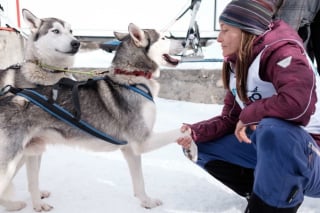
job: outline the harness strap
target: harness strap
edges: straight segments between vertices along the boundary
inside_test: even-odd
[[[142,84],[127,85],[114,82],[110,77],[106,76],[104,77],[99,77],[91,79],[89,79],[85,81],[77,81],[67,78],[62,78],[53,86],[52,97],[48,100],[53,103],[54,103],[58,95],[58,92],[60,88],[64,87],[71,88],[72,90],[72,98],[74,109],[74,115],[77,120],[80,120],[81,116],[81,105],[79,99],[79,95],[78,91],[80,86],[85,87],[83,86],[90,87],[91,87],[96,84],[97,81],[103,80],[108,81],[123,87],[129,90],[131,90],[143,96],[153,102],[154,102],[152,95],[149,89],[146,85]],[[143,87],[145,90],[139,88],[138,86]]]
[[[90,79],[86,81],[75,81],[71,79],[67,78],[63,78],[59,80],[60,81],[53,86],[52,97],[48,98],[45,96],[31,89],[16,88],[9,85],[6,86],[0,90],[0,95],[4,95],[9,92],[21,96],[50,114],[56,118],[70,125],[78,128],[96,137],[111,143],[118,145],[122,145],[127,144],[127,142],[118,140],[107,134],[98,130],[87,123],[81,119],[81,113],[78,90],[80,86],[91,86],[95,85],[97,81],[102,80],[110,81],[116,83],[106,76],[98,78]],[[60,87],[65,87],[72,88],[72,98],[73,104],[75,108],[75,115],[74,115],[56,103],[54,102],[58,96],[58,91]],[[139,94],[152,101],[153,101],[152,95],[148,87],[143,84],[127,85],[121,84],[117,84],[135,92]],[[138,86],[143,87],[147,92],[137,87]]]
[[[39,107],[50,114],[58,119],[63,121],[68,124],[74,127],[76,127],[96,137],[108,142],[113,143],[111,144],[122,145],[127,144],[127,142],[125,141],[118,140],[111,136],[103,132],[96,129],[86,122],[82,120],[78,120],[69,112],[62,107],[58,105],[55,103],[51,103],[51,101],[46,97],[40,94],[35,91],[29,89],[25,89],[15,88],[10,86],[10,87],[6,90],[16,95],[22,96],[32,103]]]
[[[117,84],[129,90],[131,90],[143,96],[153,102],[154,102],[152,94],[149,88],[144,84],[134,84],[130,85],[120,84],[113,81],[110,77],[106,76],[102,78],[104,79],[103,80],[109,81],[115,84]],[[145,90],[139,88],[138,86],[143,87]]]
[[[74,109],[74,115],[77,120],[80,120],[81,116],[81,109],[80,105],[78,88],[81,86],[85,86],[92,85],[92,81],[91,80],[83,81],[75,81],[71,79],[67,78],[61,78],[53,87],[52,96],[50,100],[50,101],[54,102],[56,99],[58,95],[58,92],[61,87],[67,87],[72,89],[72,98]]]
[[[127,85],[122,85],[128,89],[133,91],[143,96],[153,102],[154,102],[152,95],[148,87],[144,84],[136,84],[132,85],[129,86]],[[144,88],[148,92],[146,92],[138,87],[136,86],[140,86]]]

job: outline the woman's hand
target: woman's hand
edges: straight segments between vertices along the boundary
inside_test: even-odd
[[[239,142],[251,143],[251,141],[248,137],[246,133],[247,126],[245,126],[241,120],[239,120],[236,126],[235,132],[234,133]],[[252,129],[256,128],[254,127],[256,126],[252,126]]]
[[[192,133],[191,128],[187,125],[183,124],[180,129],[181,133],[185,133],[184,136],[179,137],[176,141],[177,141],[177,143],[183,147],[183,152],[185,156],[189,159],[194,162],[196,162],[198,158],[198,150],[196,145],[193,141],[191,134]]]
[[[188,149],[190,148],[191,144],[191,143],[193,140],[191,136],[191,128],[187,125],[183,124],[180,129],[181,132],[184,133],[189,133],[189,135],[184,136],[180,137],[176,140],[178,144],[182,146],[183,148]]]

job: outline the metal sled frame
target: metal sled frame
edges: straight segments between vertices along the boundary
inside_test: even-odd
[[[191,17],[188,30],[187,32],[184,49],[182,53],[182,57],[186,57],[191,59],[193,60],[199,58],[203,58],[202,45],[201,47],[200,38],[200,34],[199,27],[196,20],[196,16],[199,10],[201,2],[201,0],[191,0],[191,5],[187,10],[191,9],[192,11]],[[184,15],[186,11],[179,17],[180,18]],[[192,51],[191,52],[191,53],[188,52]]]

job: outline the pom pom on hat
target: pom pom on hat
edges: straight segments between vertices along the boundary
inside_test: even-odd
[[[260,35],[270,29],[270,26],[273,19],[273,11],[270,10],[262,4],[254,0],[233,0],[227,5],[219,17],[219,21],[232,26],[239,28],[244,31],[251,33],[255,35]]]

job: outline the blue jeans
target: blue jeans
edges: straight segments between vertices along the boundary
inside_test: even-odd
[[[293,124],[279,119],[271,118],[266,118],[261,121],[256,130],[251,135],[252,144],[242,143],[238,142],[234,135],[228,135],[212,142],[204,143],[198,143],[199,159],[197,164],[202,167],[208,162],[214,160],[221,160],[248,168],[255,168],[255,172],[253,192],[269,205],[280,208],[286,208],[295,206],[303,201],[304,195],[314,197],[320,197],[320,157],[319,155],[320,149],[309,134],[299,126]]]
[[[252,168],[253,170],[256,166],[257,159],[256,154],[256,149],[254,143],[248,144],[244,143],[240,143],[237,139],[234,134],[231,134],[210,142],[203,142],[197,143],[198,151],[198,159],[197,164],[203,168],[206,163],[210,161],[217,160],[221,160],[247,168]]]

